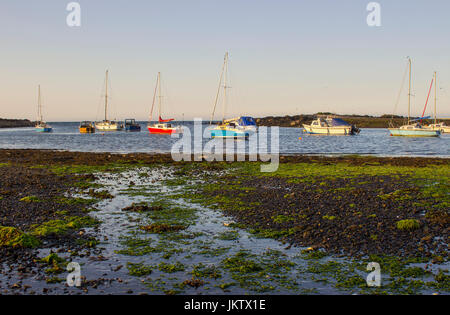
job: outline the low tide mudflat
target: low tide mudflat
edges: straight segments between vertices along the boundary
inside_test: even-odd
[[[134,154],[80,153],[37,150],[0,150],[0,293],[57,294],[68,293],[91,294],[320,294],[418,294],[449,293],[448,255],[449,227],[449,196],[450,168],[448,159],[430,158],[387,158],[354,156],[332,157],[304,156],[283,156],[277,173],[260,173],[260,162],[173,163],[169,155]],[[82,285],[78,288],[66,286],[67,265],[70,261],[81,264]],[[368,262],[377,262],[381,265],[382,282],[380,287],[368,287],[366,282]]]

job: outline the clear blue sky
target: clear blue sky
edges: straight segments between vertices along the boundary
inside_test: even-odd
[[[81,28],[69,28],[66,24],[66,5],[71,1],[59,0],[0,0],[0,117],[36,119],[37,84],[42,84],[45,119],[49,121],[71,121],[100,119],[102,86],[106,68],[111,71],[112,115],[120,119],[131,117],[144,120],[148,118],[157,72],[162,71],[165,99],[164,116],[210,118],[224,52],[230,51],[231,92],[232,96],[228,112],[229,116],[246,114],[258,117],[269,115],[288,115],[326,111],[341,113],[376,114],[392,113],[405,69],[407,55],[413,58],[413,88],[412,113],[417,116],[422,112],[433,71],[438,71],[439,87],[438,116],[450,117],[450,0],[380,0],[382,27],[369,27],[366,23],[368,0],[140,0],[80,0],[82,20]],[[396,114],[407,114],[407,98],[404,90]]]

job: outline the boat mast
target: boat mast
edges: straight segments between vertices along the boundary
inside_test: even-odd
[[[213,111],[211,116],[210,125],[212,125],[212,122],[214,118],[215,111],[216,109],[222,83],[224,75],[225,68],[228,60],[228,51],[225,55],[220,78],[218,87],[216,95],[215,100]]]
[[[105,122],[107,119],[107,113],[108,97],[108,78],[109,70],[106,71],[105,90]]]
[[[40,85],[38,85],[38,117],[39,123],[42,123],[43,119],[42,115],[42,111],[41,94]]]
[[[434,124],[437,124],[437,119],[436,115],[437,113],[436,109],[437,105],[436,107],[437,101],[437,73],[435,70],[434,74],[435,78],[435,91],[434,108]]]
[[[224,87],[223,111],[223,117],[222,121],[226,120],[225,119],[226,112],[227,98],[227,91],[228,85],[227,87],[228,73],[228,51],[225,56],[225,69],[224,78],[224,82],[223,89]]]
[[[159,95],[158,99],[159,105],[159,117],[158,119],[162,118],[161,117],[161,102],[162,104],[161,100],[162,96],[161,95],[161,74],[162,73],[158,72],[158,77],[159,87],[158,91]]]
[[[157,80],[155,88],[154,93],[152,104],[150,116],[150,118],[149,122],[153,121],[152,120],[153,111],[155,103],[156,95],[157,95],[157,91],[159,83],[160,73],[158,73]]]
[[[410,112],[411,94],[411,71],[412,65],[411,67],[412,61],[411,63],[411,58],[408,58],[409,62],[409,85],[408,102],[408,126],[410,123]]]

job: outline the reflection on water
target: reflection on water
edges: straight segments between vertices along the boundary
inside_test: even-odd
[[[320,136],[303,134],[301,128],[280,128],[280,154],[365,154],[385,156],[435,156],[446,157],[450,156],[450,135],[443,135],[438,138],[416,138],[390,137],[387,129],[363,129],[358,136]],[[166,135],[150,135],[146,130],[146,124],[142,123],[142,132],[136,133],[117,132],[113,133],[79,134],[78,123],[52,123],[55,132],[48,134],[43,134],[35,132],[34,128],[8,129],[0,129],[0,148],[19,149],[48,149],[93,152],[109,152],[126,153],[133,152],[168,153],[177,139]],[[184,125],[189,128],[193,136],[193,123],[188,122]],[[203,139],[204,144],[211,139]]]

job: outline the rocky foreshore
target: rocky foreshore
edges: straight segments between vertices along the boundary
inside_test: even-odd
[[[27,119],[8,119],[0,118],[0,128],[10,128],[29,127],[33,127],[35,123]]]
[[[406,118],[399,116],[392,117],[391,115],[384,115],[377,117],[373,116],[345,115],[341,115],[329,113],[319,113],[317,114],[309,114],[290,116],[270,116],[262,118],[257,118],[256,121],[259,126],[269,126],[292,127],[302,127],[303,124],[308,124],[320,115],[326,116],[327,115],[340,117],[349,123],[355,125],[360,128],[388,128],[391,122],[395,126],[400,126],[406,122]],[[439,119],[439,121],[444,121],[448,126],[450,123],[450,119]],[[433,123],[429,120],[424,120],[424,124]]]
[[[448,294],[450,283],[448,268],[449,213],[448,204],[449,159],[430,158],[342,156],[338,157],[294,155],[281,157],[278,170],[272,173],[260,173],[260,162],[173,162],[169,154],[129,154],[89,153],[41,150],[0,150],[0,267],[0,294],[141,294],[177,294],[281,292],[312,294],[319,287],[329,292],[383,294]],[[379,263],[383,272],[383,287],[369,288],[362,273],[370,261]],[[80,262],[83,273],[80,286],[74,289],[66,284],[67,267],[70,261]],[[250,238],[251,249],[276,240],[276,247],[262,254],[243,249],[235,251],[236,245],[245,246]],[[287,276],[290,270],[295,270],[313,284],[309,287]],[[215,259],[210,267],[201,263]],[[211,215],[210,219],[202,222],[204,215]]]

